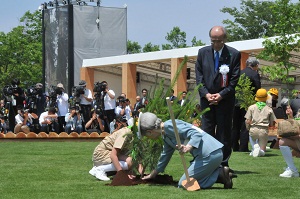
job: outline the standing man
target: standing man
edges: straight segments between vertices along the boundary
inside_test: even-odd
[[[108,84],[106,81],[103,81],[102,84],[106,86],[105,87],[104,91],[101,92],[101,99],[102,97],[104,104],[104,112],[105,130],[106,132],[110,132],[110,123],[114,120],[116,115],[115,114],[116,102],[115,97],[115,93],[113,90],[109,89]]]
[[[233,151],[247,152],[249,151],[248,146],[249,136],[249,132],[246,128],[244,117],[246,113],[245,109],[240,107],[240,103],[236,100],[236,102],[233,115],[232,138],[232,147]],[[259,65],[259,61],[254,57],[249,57],[246,62],[246,68],[241,71],[241,75],[243,74],[250,79],[251,85],[254,89],[252,94],[253,96],[256,94],[257,90],[261,88],[261,85],[260,76],[258,72]]]
[[[83,118],[83,125],[81,126],[85,126],[86,122],[90,119],[90,113],[91,111],[93,98],[91,90],[86,88],[86,82],[85,80],[81,80],[79,83],[79,86],[83,87],[84,93],[80,95],[80,105],[81,111]]]
[[[147,98],[148,92],[146,88],[145,88],[143,89],[142,89],[141,104],[143,108],[148,104],[148,99]]]
[[[57,90],[56,88],[57,95],[57,99],[58,115],[59,133],[63,132],[65,130],[64,128],[66,125],[65,117],[68,112],[69,105],[68,100],[69,98],[67,93],[65,93],[65,91],[64,87],[62,83],[58,83],[60,84],[57,84]]]
[[[199,49],[198,55],[195,67],[196,77],[196,83],[204,85],[199,89],[200,101],[200,105],[203,110],[209,106],[210,110],[202,116],[202,127],[203,131],[207,132],[214,137],[224,145],[223,150],[223,157],[222,166],[228,166],[228,162],[231,152],[231,135],[232,119],[235,100],[235,87],[238,81],[240,73],[240,59],[241,57],[240,52],[235,49],[224,44],[226,42],[227,34],[225,28],[221,26],[215,26],[208,32],[211,40],[211,46],[207,46]]]

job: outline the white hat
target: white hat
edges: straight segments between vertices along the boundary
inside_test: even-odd
[[[160,125],[161,123],[161,119],[156,116],[155,114],[148,112],[144,113],[140,112],[138,122],[138,130],[137,135],[140,139],[142,136],[142,134],[146,134],[141,132],[143,132],[149,130],[157,129]]]

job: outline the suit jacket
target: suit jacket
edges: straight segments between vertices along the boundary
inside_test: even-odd
[[[257,90],[261,88],[261,85],[260,76],[258,72],[249,67],[247,67],[241,71],[241,75],[244,74],[245,74],[245,76],[249,78],[251,82],[251,86],[255,88],[253,91],[253,94],[255,94]]]
[[[203,98],[208,93],[214,94],[219,92],[223,99],[231,97],[234,98],[235,92],[235,87],[237,84],[240,74],[240,59],[241,57],[240,52],[233,48],[226,45],[224,45],[221,55],[219,59],[219,67],[224,64],[228,65],[229,71],[227,75],[228,83],[227,87],[222,87],[222,77],[221,73],[214,71],[214,51],[212,46],[207,46],[202,48],[198,50],[198,55],[195,67],[196,77],[196,81],[197,85],[201,84],[203,85],[199,90],[200,98]]]
[[[187,99],[186,98],[182,106],[185,106],[188,102],[189,104],[189,100]],[[182,99],[178,101],[178,104],[181,105],[182,101]]]

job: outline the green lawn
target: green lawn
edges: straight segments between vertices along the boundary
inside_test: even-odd
[[[300,198],[300,193],[299,188],[300,182],[300,178],[285,179],[279,177],[285,164],[280,152],[278,149],[273,149],[269,152],[267,152],[265,157],[257,158],[250,157],[247,153],[242,153],[234,152],[231,157],[230,166],[238,173],[238,178],[233,179],[233,189],[229,190],[225,190],[221,184],[215,184],[212,189],[202,190],[195,192],[190,192],[170,186],[154,185],[139,185],[127,187],[122,186],[114,187],[105,185],[109,182],[102,182],[97,180],[88,173],[92,165],[91,159],[92,153],[98,141],[95,142],[0,142],[0,199],[7,199],[9,198],[16,199],[26,198],[31,199],[39,198],[44,199],[63,198],[61,199],[94,198],[100,199],[117,198],[136,198],[140,199],[151,198],[170,198],[174,199],[197,198],[263,198]],[[178,181],[183,172],[179,154],[174,154],[172,159],[167,168],[166,173],[173,176],[174,180]],[[300,160],[298,157],[295,161],[298,168],[300,168]],[[191,159],[188,155],[186,159]]]

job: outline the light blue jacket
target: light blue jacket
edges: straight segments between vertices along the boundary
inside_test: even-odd
[[[190,144],[193,148],[190,153],[191,153],[193,157],[207,157],[213,152],[223,147],[223,144],[218,141],[210,135],[205,132],[201,129],[189,123],[179,120],[175,120],[181,142],[181,144],[184,144],[185,140],[189,140],[187,144]],[[159,172],[164,172],[165,168],[169,162],[176,148],[177,143],[172,122],[173,121],[169,120],[164,123],[164,130],[165,134],[163,138],[164,142],[163,150],[160,157],[156,170]]]

